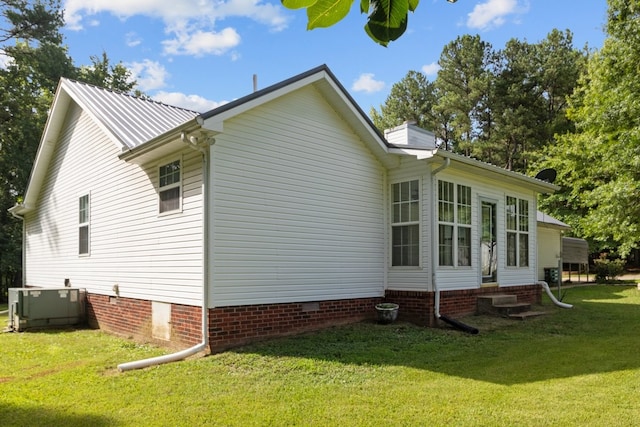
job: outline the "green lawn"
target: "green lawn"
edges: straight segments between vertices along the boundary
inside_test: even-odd
[[[596,286],[567,289],[564,301],[576,305],[572,310],[561,310],[545,300],[547,316],[522,322],[482,316],[463,319],[481,330],[479,336],[448,329],[427,329],[403,323],[388,325],[363,323],[296,337],[275,340],[223,353],[121,374],[116,364],[160,354],[163,350],[134,343],[92,330],[0,334],[0,426],[195,426],[206,425],[243,426],[369,426],[378,425],[401,426],[567,426],[636,426],[640,415],[640,293],[635,286]]]

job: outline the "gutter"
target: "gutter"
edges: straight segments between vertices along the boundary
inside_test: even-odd
[[[185,132],[181,132],[181,138],[189,147],[202,153],[203,163],[202,171],[203,181],[203,267],[202,313],[201,320],[202,340],[199,344],[181,351],[166,355],[118,364],[118,370],[122,372],[131,370],[144,368],[161,364],[182,360],[188,357],[205,350],[209,345],[208,314],[209,282],[209,225],[210,211],[208,194],[210,186],[210,175],[209,171],[210,155],[210,148],[216,141],[212,138],[207,138],[204,144],[200,144],[199,138],[195,136],[190,136]]]

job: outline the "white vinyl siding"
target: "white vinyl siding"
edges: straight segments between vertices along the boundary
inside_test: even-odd
[[[113,295],[113,285],[118,284],[120,296],[200,306],[202,291],[202,205],[201,154],[188,148],[173,158],[182,157],[183,210],[179,215],[158,216],[158,164],[142,167],[119,160],[120,148],[104,134],[91,118],[76,106],[72,105],[61,133],[35,211],[26,215],[26,271],[27,285],[50,287],[62,286],[65,278],[69,278],[72,286],[82,287],[93,293]],[[87,188],[91,188],[90,199],[90,257],[78,257],[78,197],[86,193]]]
[[[312,87],[306,87],[226,122],[212,149],[213,229],[211,280],[213,284],[212,303],[216,306],[339,299],[382,296],[384,292],[385,236],[384,169],[353,132]]]

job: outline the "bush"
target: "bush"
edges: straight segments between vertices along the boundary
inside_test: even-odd
[[[597,282],[607,282],[614,281],[623,273],[625,262],[621,259],[608,259],[606,253],[601,253],[599,259],[594,260],[596,279]]]

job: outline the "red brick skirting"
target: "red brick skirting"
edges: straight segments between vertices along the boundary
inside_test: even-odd
[[[357,322],[368,319],[374,319],[376,315],[374,307],[376,303],[380,302],[382,298],[366,298],[362,299],[339,300],[301,303],[286,303],[214,308],[210,310],[209,329],[210,333],[210,347],[212,351],[218,351],[235,346],[262,339],[293,334],[320,329],[325,327]]]
[[[385,298],[369,298],[297,303],[267,304],[210,308],[208,325],[210,350],[214,352],[263,339],[321,329],[325,327],[376,319],[375,304],[385,301],[399,304],[398,320],[434,327],[439,325],[434,316],[434,292],[422,292],[387,290]],[[152,305],[150,301],[93,294],[87,294],[87,317],[89,325],[133,338],[153,341],[151,330]],[[440,314],[457,317],[476,313],[476,298],[481,295],[504,293],[517,295],[519,302],[541,303],[541,287],[537,285],[483,288],[440,292]],[[184,346],[197,344],[202,341],[201,324],[201,307],[171,304],[171,342],[165,344]]]
[[[476,313],[477,305],[477,296],[495,294],[505,294],[516,295],[519,302],[537,304],[541,303],[541,296],[542,288],[536,284],[530,285],[503,287],[491,287],[461,290],[440,291],[440,314],[452,317],[460,317]],[[422,292],[387,290],[385,300],[399,304],[400,308],[398,316],[399,320],[403,320],[422,325],[433,327],[438,326],[434,314],[435,292]]]
[[[116,297],[94,294],[87,294],[87,318],[89,325],[121,335],[141,339],[154,341],[152,337],[151,326],[152,306],[151,301],[136,299]],[[194,345],[202,341],[202,332],[201,307],[171,304],[171,340],[173,344],[181,344]],[[159,344],[164,343],[159,340]]]
[[[376,315],[374,307],[383,298],[364,298],[301,303],[289,303],[226,307],[209,309],[209,339],[211,351],[219,351],[235,346],[263,339],[321,329],[325,327],[356,322],[368,319],[374,319]],[[151,301],[92,294],[87,294],[87,317],[89,325],[121,335],[144,340],[153,341],[151,329]],[[166,344],[181,345],[195,345],[202,341],[201,324],[201,307],[171,304],[171,342]]]

